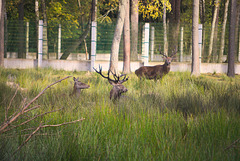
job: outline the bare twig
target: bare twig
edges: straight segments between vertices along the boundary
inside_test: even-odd
[[[13,154],[13,155],[23,147],[31,138],[41,127],[41,123],[38,128],[34,131],[32,133],[25,141],[21,144]]]
[[[51,113],[58,111],[63,109],[63,106],[62,108],[55,110],[43,113],[39,115],[37,115],[30,119],[26,121],[21,123],[21,124],[14,126],[8,129],[2,131],[2,133],[4,133],[18,127],[28,123],[29,122],[37,118],[38,117]],[[34,108],[30,108],[32,109],[36,109],[36,107]],[[38,107],[40,107],[39,105]]]
[[[55,82],[49,85],[43,90],[34,98],[25,106],[24,106],[22,110],[14,116],[8,121],[6,121],[1,125],[0,129],[0,133],[2,133],[3,130],[7,127],[21,115],[26,111],[24,110],[27,110],[29,106],[43,94],[44,94],[45,91],[52,86],[72,76],[68,76]]]
[[[24,111],[24,113],[26,113],[32,110],[36,109],[40,107],[40,105],[38,105],[34,107]]]
[[[49,127],[57,127],[65,125],[71,124],[85,120],[85,118],[82,118],[82,119],[71,121],[73,122],[66,122],[61,124],[51,125],[42,125],[42,123],[40,123],[40,125],[36,128],[37,129],[33,131],[29,136],[17,149],[13,154],[13,155],[17,153],[16,152],[20,150],[32,137],[36,134],[36,132],[42,128]]]
[[[41,126],[41,128],[50,127],[58,127],[64,125],[71,124],[85,120],[85,118],[82,118],[82,119],[71,121],[73,122],[66,122],[61,124],[51,125],[45,125]]]
[[[98,19],[104,18],[100,21],[103,22],[103,21],[110,12],[116,10],[118,8],[116,7],[114,8],[113,8],[109,10],[103,15],[97,18]]]
[[[234,142],[224,149],[224,151],[229,149],[233,147],[233,146],[239,142],[240,142],[240,138],[238,138],[238,139],[234,141]]]
[[[17,93],[18,89],[17,87],[13,97],[12,98],[7,108],[6,107],[5,116],[5,123],[7,121],[8,117],[7,118],[8,112],[9,108],[10,109],[12,102],[14,99]]]

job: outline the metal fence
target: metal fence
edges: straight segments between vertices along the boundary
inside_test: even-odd
[[[11,58],[16,58],[23,57],[29,59],[36,58],[37,53],[38,49],[37,27],[35,22],[15,21],[7,21],[5,29],[5,57]],[[69,48],[70,48],[73,43],[79,41],[82,34],[87,28],[87,24],[83,24],[76,26],[71,21],[66,21],[59,24],[55,24],[48,21],[47,30],[47,41],[48,53],[46,54],[51,55],[44,58],[48,59],[55,59],[59,58],[57,55],[58,51],[62,53]],[[191,24],[182,24],[179,28],[179,32],[178,37],[174,37],[171,35],[173,30],[171,24],[168,24],[167,31],[169,52],[173,50],[171,44],[177,41],[177,45],[178,51],[176,56],[175,61],[191,61],[191,54],[192,28]],[[115,23],[108,24],[104,23],[97,23],[97,54],[110,54],[111,50],[111,46],[113,38],[115,26]],[[156,56],[148,60],[151,61],[159,61],[158,56],[160,59],[159,50],[159,45],[164,46],[163,25],[162,23],[150,23],[150,38],[154,38],[153,39],[154,44],[153,53]],[[86,52],[90,53],[91,46],[90,34],[88,34],[86,40],[77,47],[71,54],[73,59],[81,59],[76,55],[85,55]],[[202,62],[205,62],[208,56],[210,36],[211,29],[211,25],[205,25],[205,38],[203,41],[204,44],[202,50]],[[217,35],[215,35],[216,39],[213,45],[213,51],[211,55],[211,60],[215,60],[215,59],[220,51],[220,46],[222,25],[219,25]],[[143,29],[144,23],[139,23],[138,49],[138,53],[141,54],[143,49],[142,45],[143,39]],[[223,61],[225,61],[228,49],[228,24],[225,36],[224,53]],[[122,60],[123,56],[123,46],[121,41],[119,53],[119,59]],[[154,37],[151,37],[151,31],[154,27]],[[236,39],[236,43],[238,44],[238,39]],[[22,55],[19,53],[25,53]],[[86,58],[80,58],[85,60]],[[180,57],[184,57],[181,59]]]

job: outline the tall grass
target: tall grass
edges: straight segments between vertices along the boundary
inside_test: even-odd
[[[25,98],[29,101],[48,85],[68,75],[79,77],[81,81],[90,85],[89,89],[83,90],[80,97],[68,96],[72,93],[73,83],[72,78],[65,80],[49,89],[46,93],[39,98],[35,103],[41,106],[41,108],[32,112],[28,117],[44,112],[56,109],[63,108],[63,110],[50,114],[38,119],[23,127],[17,128],[5,134],[0,134],[0,160],[7,160],[119,160],[236,160],[240,160],[240,154],[239,143],[231,144],[240,137],[240,77],[229,78],[224,75],[203,75],[199,77],[191,77],[189,73],[171,72],[162,79],[158,81],[144,80],[140,81],[133,73],[129,75],[129,80],[123,84],[129,89],[124,97],[116,102],[109,101],[109,93],[112,88],[110,84],[95,73],[58,71],[50,69],[37,69],[20,70],[0,69],[0,121],[3,122],[4,118],[4,110],[8,105],[15,91],[6,85],[9,74],[16,76],[15,82],[21,87],[27,89],[19,92],[12,104],[11,114],[21,105],[23,99]],[[86,118],[83,122],[64,126],[47,128],[43,129],[37,134],[19,151],[15,155],[11,155],[16,149],[26,138],[28,133],[20,131],[25,128],[38,126],[41,121],[51,124],[66,122],[79,118]],[[23,116],[22,120],[27,119]]]

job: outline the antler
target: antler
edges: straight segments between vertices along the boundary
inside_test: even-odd
[[[175,46],[175,51],[172,51],[172,53],[170,57],[173,57],[177,52],[177,46]]]
[[[161,45],[159,45],[159,50],[160,54],[167,58],[167,54],[166,56],[165,54],[161,52]]]
[[[110,69],[108,72],[108,76],[107,77],[102,74],[102,68],[99,64],[99,71],[98,71],[93,67],[94,70],[104,78],[108,79],[110,81],[117,83],[121,83],[121,84],[126,81],[127,81],[129,77],[126,77],[126,74],[119,75],[121,76],[116,75],[116,71],[114,74]],[[109,77],[110,76],[110,72],[111,72],[114,78],[114,80]],[[121,81],[120,78],[122,77],[124,76],[124,77]]]

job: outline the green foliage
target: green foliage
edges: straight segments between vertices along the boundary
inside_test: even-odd
[[[40,105],[40,108],[31,112],[27,117],[22,117],[19,122],[38,114],[64,107],[63,110],[50,114],[44,116],[34,121],[29,124],[4,134],[0,134],[0,156],[1,160],[53,160],[240,160],[239,142],[230,147],[235,140],[239,139],[240,127],[240,99],[240,77],[229,78],[224,75],[215,74],[215,75],[204,74],[199,77],[191,77],[189,72],[171,72],[161,80],[155,82],[150,80],[140,80],[133,74],[129,74],[129,80],[123,84],[128,88],[128,92],[118,102],[114,103],[109,99],[109,93],[112,87],[108,82],[96,73],[82,72],[74,72],[58,71],[50,69],[32,69],[22,70],[6,69],[0,68],[0,117],[1,123],[4,119],[4,110],[9,104],[15,90],[6,85],[9,74],[16,77],[15,81],[19,86],[28,89],[24,91],[19,91],[11,106],[10,116],[19,107],[23,98],[27,98],[27,102],[33,98],[48,85],[68,75],[79,77],[79,80],[90,85],[90,88],[82,91],[81,97],[77,98],[69,95],[72,91],[73,86],[73,82],[72,78],[65,80],[51,88],[36,101],[34,105]],[[39,131],[17,154],[12,157],[12,153],[26,138],[32,132],[26,132],[20,131],[25,128],[37,127],[41,121],[50,124],[56,124],[64,122],[68,122],[80,118],[86,118],[83,122],[59,127],[45,128]]]

